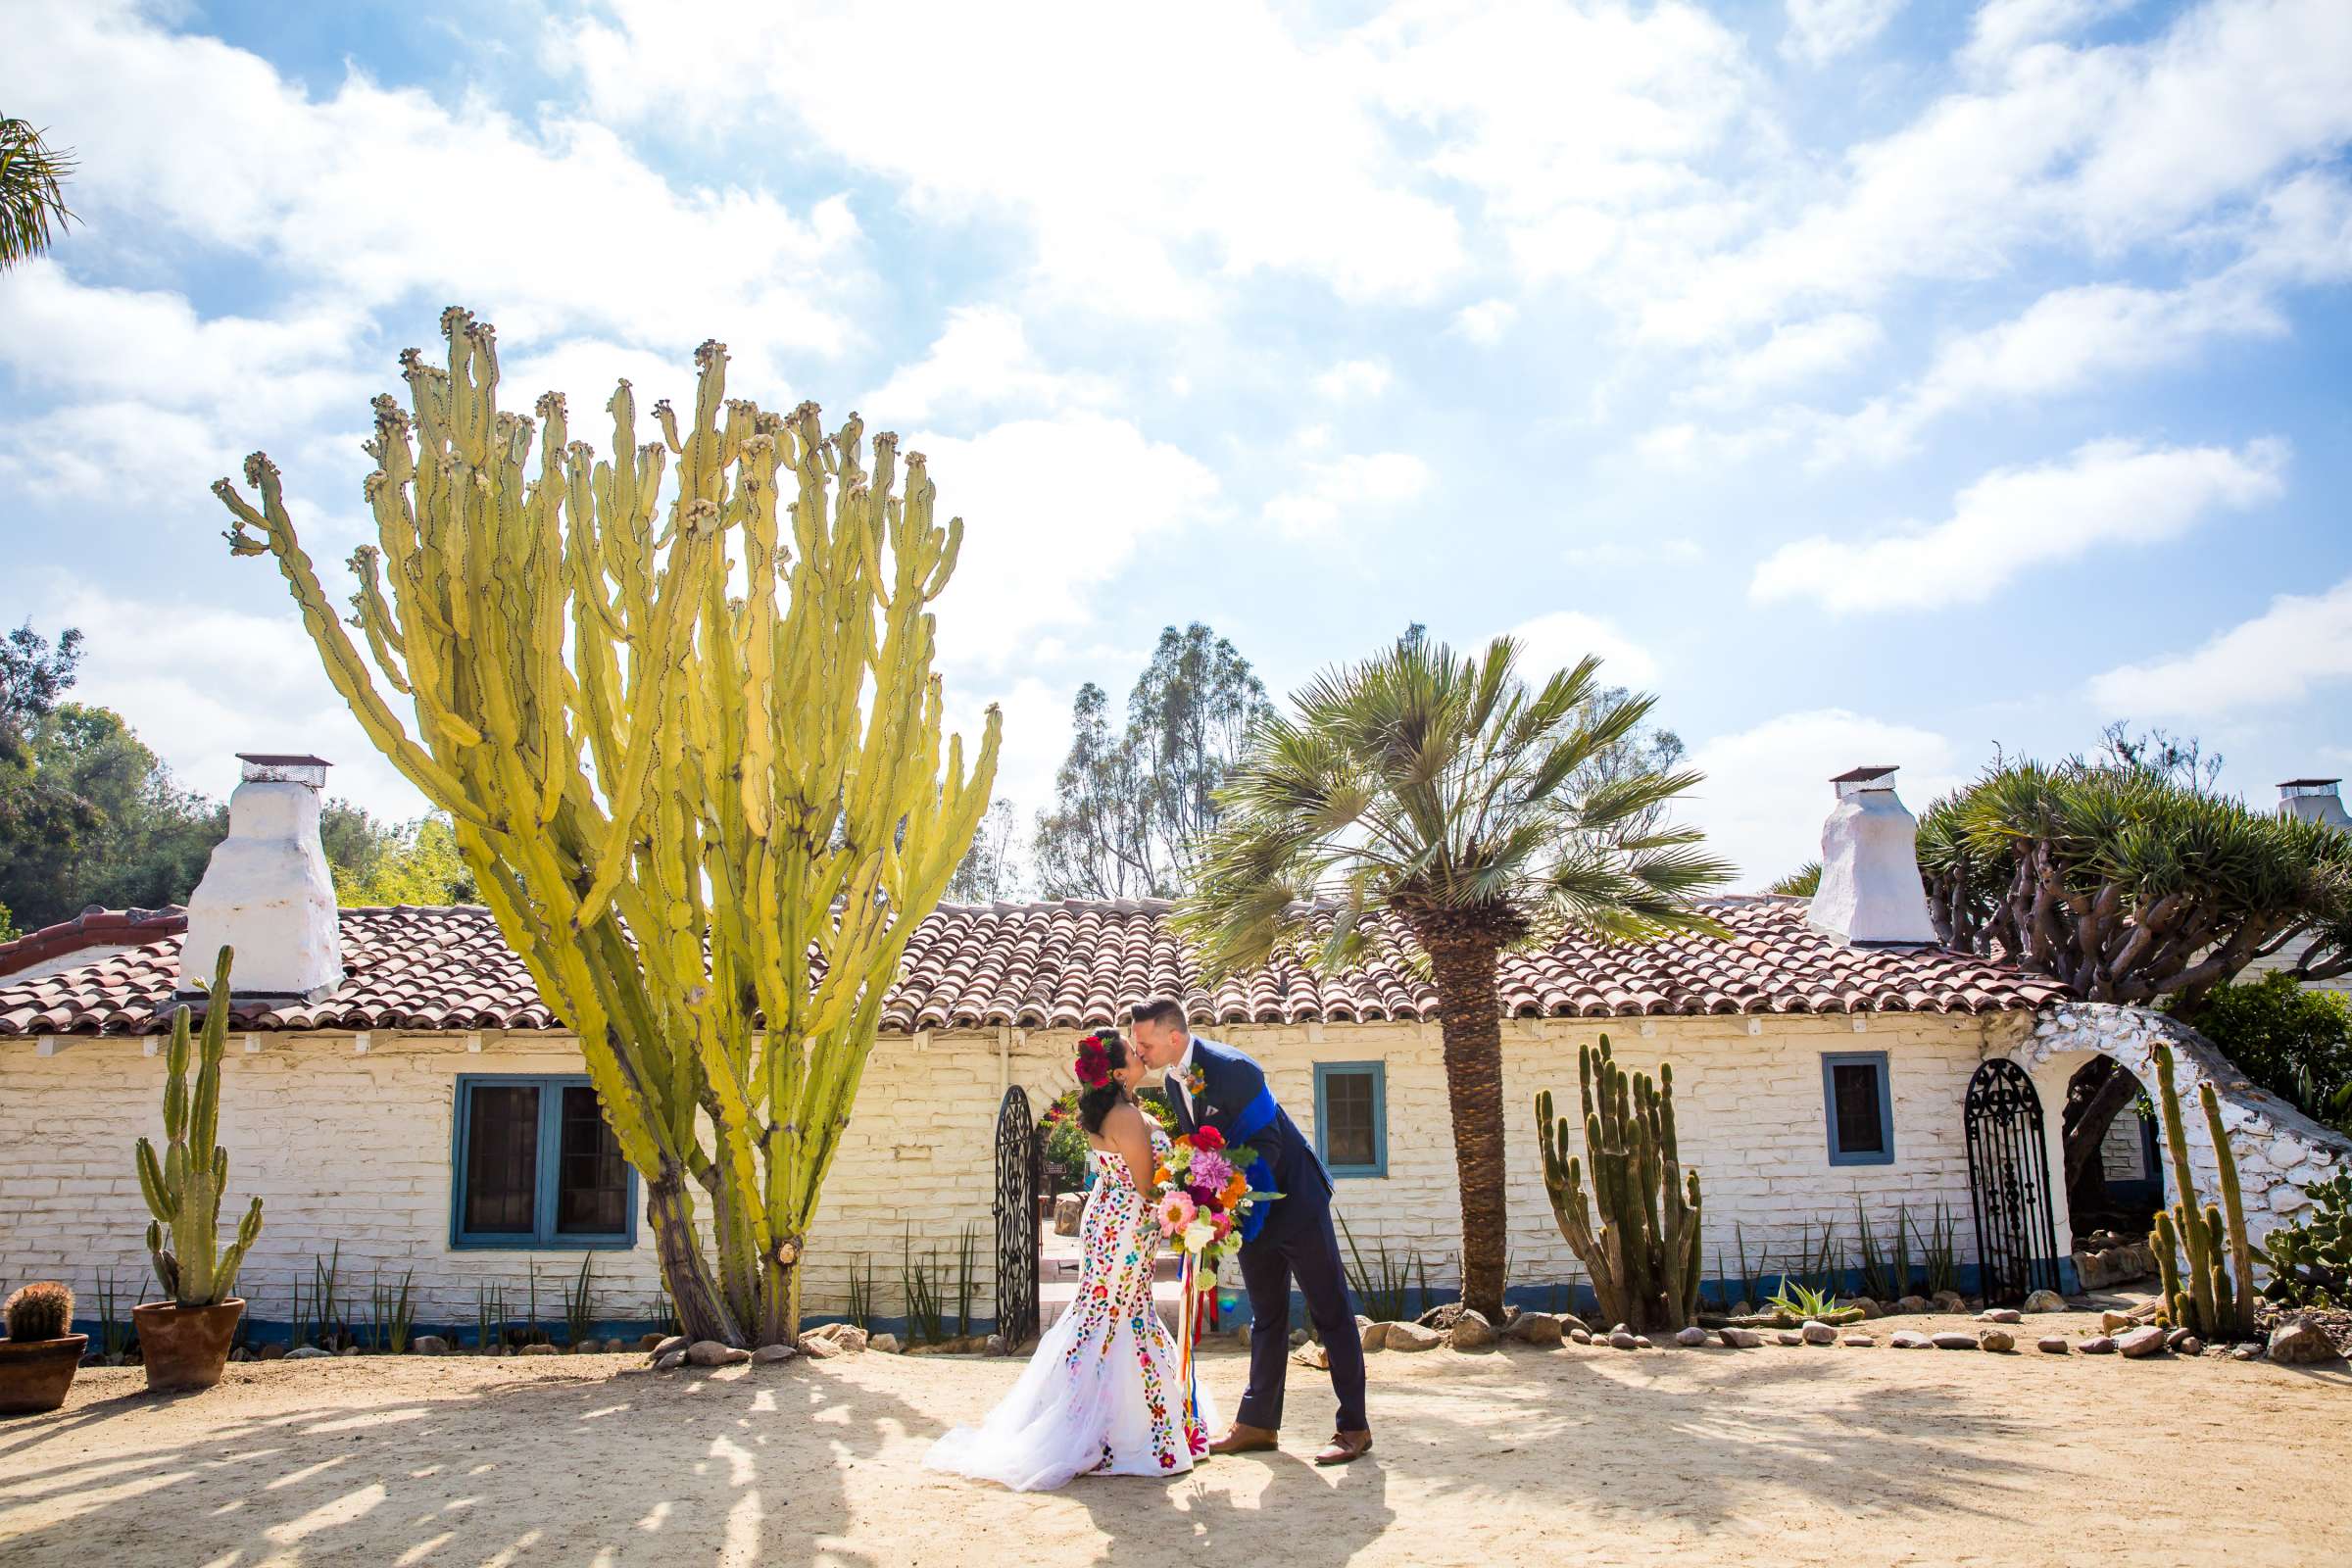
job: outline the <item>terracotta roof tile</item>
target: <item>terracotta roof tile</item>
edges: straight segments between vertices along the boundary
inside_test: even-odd
[[[882,1019],[891,1031],[988,1027],[1071,1028],[1115,1022],[1139,1000],[1177,993],[1200,1025],[1436,1019],[1436,992],[1413,972],[1401,927],[1380,921],[1371,957],[1345,975],[1323,979],[1289,958],[1206,990],[1157,902],[1072,902],[942,907],[912,935]],[[1708,905],[1731,938],[1683,937],[1644,947],[1605,945],[1574,932],[1542,953],[1506,955],[1498,968],[1504,1013],[1522,1018],[1896,1011],[1970,1013],[2034,1007],[2062,994],[2058,986],[1981,958],[1936,949],[1850,949],[1810,930],[1798,899],[1728,899]],[[486,908],[400,906],[342,910],[347,980],[318,1004],[232,1013],[242,1030],[529,1030],[556,1027],[522,963],[503,942]],[[179,973],[179,929],[126,951],[42,979],[0,985],[0,1035],[159,1032],[167,1027]]]
[[[177,905],[155,908],[109,909],[93,906],[74,918],[34,930],[0,945],[0,977],[17,973],[54,957],[91,947],[139,944],[185,929],[187,911]]]

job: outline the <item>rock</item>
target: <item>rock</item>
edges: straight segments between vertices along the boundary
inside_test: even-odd
[[[1925,1298],[1907,1295],[1897,1300],[1894,1310],[1899,1313],[1910,1314],[1926,1313],[1932,1309],[1931,1304]]]
[[[1872,1320],[1886,1315],[1886,1310],[1873,1298],[1861,1296],[1846,1303],[1850,1307],[1859,1311],[1863,1320]]]
[[[1892,1334],[1889,1343],[1892,1348],[1910,1349],[1931,1348],[1932,1343],[1927,1336],[1911,1331],[1898,1331]]]
[[[1958,1292],[1946,1291],[1934,1293],[1929,1299],[1933,1309],[1940,1312],[1959,1313],[1968,1311],[1966,1299]]]
[[[800,1352],[813,1360],[832,1359],[847,1353],[839,1344],[833,1340],[804,1337],[799,1345]]]
[[[1593,1335],[1590,1329],[1580,1326],[1569,1331],[1569,1339],[1575,1344],[1582,1346],[1588,1346],[1592,1343]]]
[[[240,1345],[230,1351],[228,1359],[234,1362],[249,1362],[255,1359],[253,1352]],[[102,1355],[91,1355],[84,1358],[84,1364],[107,1364],[112,1358]]]
[[[1776,1332],[1775,1338],[1778,1344],[1787,1347],[1796,1347],[1806,1343],[1802,1332],[1794,1330],[1781,1330]]]
[[[1756,1309],[1753,1303],[1744,1298],[1735,1303],[1727,1315],[1735,1317],[1746,1316],[1754,1313]]]
[[[1845,1348],[1874,1348],[1877,1343],[1875,1337],[1867,1334],[1850,1332],[1842,1336],[1840,1342]]]
[[[1979,1320],[1998,1324],[2016,1324],[2022,1321],[2022,1311],[2012,1308],[1988,1308],[1977,1314]]]
[[[542,1343],[526,1345],[520,1348],[517,1353],[526,1356],[552,1356],[561,1353],[555,1345]]]
[[[1632,1332],[1629,1324],[1620,1322],[1613,1325],[1609,1331],[1611,1335],[1624,1333],[1628,1334]]]
[[[1755,1330],[1737,1327],[1728,1327],[1717,1332],[1721,1341],[1727,1347],[1745,1349],[1761,1348],[1764,1343],[1763,1336]]]
[[[866,1330],[847,1322],[834,1322],[821,1325],[807,1331],[800,1337],[800,1348],[805,1351],[808,1350],[810,1340],[825,1341],[845,1352],[857,1352],[868,1349],[870,1338]]]
[[[1308,1331],[1302,1327],[1291,1331],[1289,1335],[1289,1346],[1294,1349],[1308,1343],[1310,1339]]]
[[[1690,1326],[1679,1331],[1675,1337],[1677,1345],[1687,1348],[1696,1348],[1704,1346],[1707,1342],[1707,1331],[1695,1326]]]
[[[268,1361],[283,1358],[289,1352],[286,1346],[274,1344],[265,1344],[256,1351],[258,1359]]]
[[[2015,1338],[2004,1329],[1995,1327],[1982,1331],[1978,1337],[1978,1346],[1984,1351],[1999,1353],[2012,1351],[2015,1347]]]
[[[2204,1353],[2205,1347],[2200,1339],[2192,1335],[2174,1343],[2172,1348],[2180,1354],[2187,1356],[2197,1356]]]
[[[1965,1332],[1947,1331],[1930,1336],[1931,1343],[1936,1348],[1949,1350],[1974,1350],[1980,1348],[1977,1336]]]
[[[2089,1251],[2077,1251],[2071,1255],[2082,1290],[2094,1291],[2146,1278],[2157,1271],[2153,1250],[2145,1240]]]
[[[1448,1345],[1458,1350],[1489,1348],[1496,1344],[1499,1337],[1491,1322],[1481,1313],[1473,1309],[1465,1309],[1457,1316],[1448,1332]]]
[[[1819,1346],[1829,1346],[1835,1344],[1837,1339],[1837,1330],[1830,1325],[1816,1320],[1808,1320],[1800,1327],[1799,1336],[1802,1343]]]
[[[782,1343],[773,1343],[757,1348],[753,1353],[753,1361],[762,1364],[779,1363],[793,1358],[800,1353],[794,1346]]]
[[[2063,1297],[2051,1290],[2043,1289],[2034,1291],[2028,1296],[2023,1304],[2022,1310],[2029,1314],[2058,1312],[2068,1310],[2068,1304]]]
[[[870,1350],[881,1353],[901,1353],[901,1343],[894,1334],[887,1332],[869,1334],[866,1348]]]
[[[1608,1338],[1608,1343],[1612,1348],[1622,1350],[1632,1350],[1640,1348],[1640,1343],[1637,1337],[1622,1329],[1611,1332]]]
[[[999,1332],[990,1334],[985,1341],[985,1354],[999,1356],[1010,1354],[1013,1348],[1012,1341],[1005,1335]]]
[[[2100,1322],[2102,1331],[2109,1334],[2123,1333],[2133,1327],[2137,1320],[2127,1312],[2111,1309],[2102,1312]]]
[[[2167,1348],[2177,1350],[2187,1341],[2194,1337],[2191,1331],[2184,1327],[2172,1327],[2167,1330],[2165,1344]]]
[[[1647,1336],[1634,1335],[1635,1348],[1642,1349],[1653,1348],[1653,1343]]]
[[[2131,1331],[2118,1338],[2117,1348],[2124,1356],[2131,1358],[2142,1358],[2154,1355],[2166,1348],[2169,1332],[2160,1325],[2148,1325]]]
[[[2230,1350],[2230,1358],[2239,1361],[2249,1361],[2262,1358],[2265,1353],[2264,1346],[2257,1344],[2238,1345]]]
[[[1054,1229],[1055,1236],[1074,1237],[1079,1231],[1084,1201],[1082,1194],[1059,1195],[1054,1201]]]
[[[2069,1354],[2072,1347],[2070,1342],[2063,1336],[2044,1336],[2037,1341],[2037,1348],[2044,1353],[2062,1355]]]
[[[1367,1353],[1387,1348],[1390,1324],[1359,1318],[1359,1339],[1362,1348]]]
[[[359,1346],[345,1346],[337,1354],[344,1357],[356,1356],[361,1353]]]
[[[687,1361],[695,1366],[713,1367],[743,1363],[751,1360],[751,1351],[740,1348],[732,1347],[716,1341],[706,1340],[696,1342],[689,1347],[686,1352]]]
[[[674,1351],[683,1352],[689,1346],[690,1342],[682,1336],[672,1336],[660,1339],[648,1349],[656,1360]]]
[[[1291,1360],[1300,1366],[1319,1371],[1329,1370],[1329,1356],[1326,1348],[1320,1344],[1310,1342],[1292,1351]]]
[[[1417,1320],[1420,1325],[1444,1332],[1449,1331],[1458,1317],[1469,1308],[1457,1301],[1440,1304],[1425,1311]]]
[[[650,1332],[638,1338],[637,1348],[642,1351],[651,1353],[657,1351],[663,1344],[666,1337],[658,1333]]]
[[[1388,1324],[1385,1339],[1386,1348],[1393,1351],[1421,1351],[1431,1349],[1445,1341],[1446,1336],[1437,1330],[1417,1322],[1398,1321]]]
[[[331,1358],[329,1351],[315,1346],[304,1346],[285,1352],[284,1359],[320,1359]]]
[[[431,1335],[421,1335],[411,1339],[411,1349],[413,1353],[434,1355],[447,1353],[451,1348],[449,1342],[442,1337]]]
[[[2111,1337],[2103,1334],[2089,1337],[2081,1342],[2078,1348],[2083,1354],[2105,1354],[2114,1353],[2117,1348],[2117,1342]]]
[[[572,1347],[572,1354],[592,1354],[603,1353],[605,1349],[605,1343],[602,1339],[588,1338],[582,1340]]]
[[[678,1369],[686,1364],[686,1353],[682,1350],[672,1350],[660,1355],[655,1359],[654,1365],[657,1370],[668,1371]]]
[[[1355,1316],[1355,1322],[1360,1342],[1363,1337],[1373,1326],[1373,1320],[1360,1313]]]
[[[2272,1330],[2267,1345],[2268,1355],[2274,1361],[2286,1365],[2313,1364],[2332,1359],[2337,1354],[2331,1340],[2318,1322],[2306,1315],[2299,1315],[2282,1320]]]
[[[1547,1312],[1528,1311],[1519,1314],[1505,1331],[1505,1337],[1514,1342],[1542,1348],[1555,1347],[1563,1342],[1565,1331],[1559,1318]]]

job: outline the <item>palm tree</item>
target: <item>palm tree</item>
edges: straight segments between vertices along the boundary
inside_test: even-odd
[[[1518,644],[1501,637],[1474,656],[1410,638],[1358,664],[1326,673],[1292,700],[1293,711],[1262,721],[1222,798],[1225,815],[1204,853],[1196,889],[1176,916],[1212,981],[1288,952],[1328,974],[1396,943],[1392,920],[1410,934],[1438,995],[1462,1209],[1464,1302],[1495,1318],[1501,1309],[1507,1237],[1497,963],[1502,954],[1549,945],[1571,924],[1614,941],[1718,929],[1690,901],[1729,875],[1729,866],[1698,850],[1699,833],[1663,824],[1660,808],[1701,778],[1694,770],[1624,769],[1621,759],[1655,699],[1600,689],[1593,657],[1533,688],[1517,674]]]
[[[47,251],[52,241],[52,222],[62,224],[74,219],[62,197],[62,183],[75,166],[70,150],[53,149],[44,142],[42,131],[20,119],[0,119],[0,270]]]

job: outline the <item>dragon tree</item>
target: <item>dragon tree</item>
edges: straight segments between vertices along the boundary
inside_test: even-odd
[[[302,546],[267,455],[247,459],[248,496],[224,478],[214,487],[233,515],[231,550],[276,560],[331,679],[382,754],[443,813],[505,937],[579,1042],[607,1119],[643,1180],[664,1280],[686,1334],[740,1345],[789,1340],[797,1328],[805,1242],[873,1044],[881,1002],[915,924],[936,906],[990,802],[1001,729],[993,707],[975,759],[944,732],[931,610],[957,561],[961,519],[939,525],[925,461],[851,417],[828,436],[812,403],[782,416],[726,395],[726,349],[705,342],[692,414],[654,405],[660,439],[643,442],[628,381],[611,397],[611,458],[571,439],[562,396],[541,396],[534,420],[500,410],[494,329],[455,308],[442,316],[446,367],[403,354],[410,408],[378,396],[366,490],[378,539],[349,560],[359,586],[347,631]]]

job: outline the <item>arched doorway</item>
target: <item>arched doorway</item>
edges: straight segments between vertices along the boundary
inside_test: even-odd
[[[2096,1250],[2145,1238],[2163,1202],[2164,1177],[2159,1143],[2146,1092],[2138,1079],[2111,1056],[2093,1054],[2068,1078],[2062,1116],[2066,1204],[2073,1250]]]
[[[2012,1060],[1997,1058],[1983,1061],[1971,1079],[1964,1101],[1964,1119],[1976,1235],[1980,1292],[1988,1304],[2015,1304],[2036,1289],[2058,1289],[2057,1249],[2048,1182],[2047,1143],[2040,1100],[2027,1071]]]

